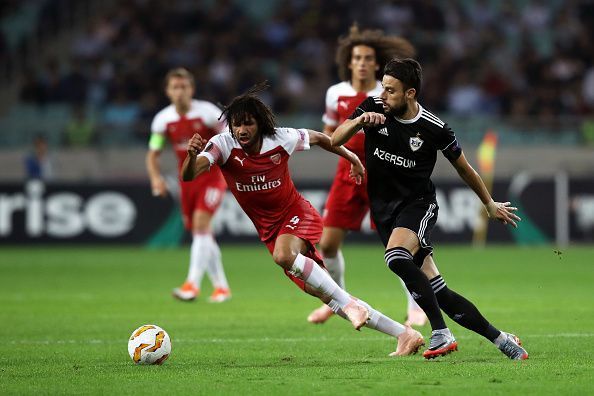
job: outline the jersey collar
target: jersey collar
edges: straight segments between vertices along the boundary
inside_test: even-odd
[[[416,116],[412,119],[408,119],[408,120],[401,119],[395,116],[393,117],[399,122],[405,124],[410,124],[415,122],[420,118],[423,111],[423,107],[417,101],[418,107],[418,112]]]

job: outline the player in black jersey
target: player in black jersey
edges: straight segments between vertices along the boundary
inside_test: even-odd
[[[517,209],[508,202],[502,203],[493,200],[479,175],[467,161],[453,131],[449,126],[419,104],[417,98],[420,91],[422,75],[419,63],[412,59],[392,59],[385,67],[382,82],[383,90],[380,96],[367,98],[344,123],[337,128],[332,137],[332,144],[337,146],[345,143],[362,127],[365,133],[365,148],[371,213],[381,239],[386,248],[385,259],[389,268],[403,280],[411,294],[427,314],[433,331],[429,348],[423,355],[429,359],[457,350],[457,343],[444,321],[440,308],[457,323],[487,338],[511,359],[525,360],[528,355],[515,335],[499,331],[487,321],[472,303],[447,287],[432,257],[431,232],[436,222],[438,210],[434,185],[430,179],[437,157],[437,151],[441,151],[454,167],[460,176],[482,201],[490,217],[516,228],[520,218],[514,213]]]

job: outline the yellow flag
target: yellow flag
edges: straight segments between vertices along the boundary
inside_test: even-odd
[[[480,174],[483,176],[493,175],[495,162],[495,157],[498,138],[496,133],[490,130],[485,134],[485,135],[481,144],[478,149],[478,161]]]

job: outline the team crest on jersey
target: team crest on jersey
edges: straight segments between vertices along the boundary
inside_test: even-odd
[[[280,164],[281,160],[281,154],[279,153],[273,154],[275,155],[270,156],[270,160],[276,165]]]
[[[421,139],[420,138],[420,133],[417,133],[417,135],[418,136],[409,138],[409,143],[410,147],[413,152],[417,151],[422,145],[424,141]]]

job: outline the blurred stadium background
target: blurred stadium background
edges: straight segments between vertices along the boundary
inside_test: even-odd
[[[170,67],[185,66],[197,75],[197,97],[222,104],[257,81],[268,79],[272,85],[265,97],[278,116],[280,125],[321,129],[325,90],[338,79],[334,62],[337,40],[355,20],[363,28],[376,28],[408,38],[416,47],[426,75],[421,102],[452,125],[473,165],[478,163],[477,148],[488,130],[498,135],[495,169],[495,194],[502,199],[509,198],[520,206],[526,222],[516,234],[499,228],[487,234],[492,241],[530,243],[593,242],[594,230],[594,1],[528,0],[510,3],[487,0],[431,1],[368,1],[363,12],[356,1],[223,1],[99,0],[4,0],[0,2],[0,189],[0,243],[61,242],[119,242],[176,244],[182,237],[173,200],[163,202],[150,198],[144,163],[150,120],[167,103],[163,91],[163,76]],[[439,241],[468,241],[480,223],[474,216],[480,205],[461,185],[451,167],[440,158],[434,176],[440,191]],[[292,158],[293,175],[302,189],[321,210],[337,159],[314,150]],[[252,228],[229,198],[217,221],[217,231],[221,239],[254,239]],[[40,183],[28,182],[24,157],[28,156],[38,135],[47,140],[51,168]],[[164,162],[166,171],[175,179],[175,162],[170,151]],[[159,219],[148,219],[142,213],[153,213]]]

